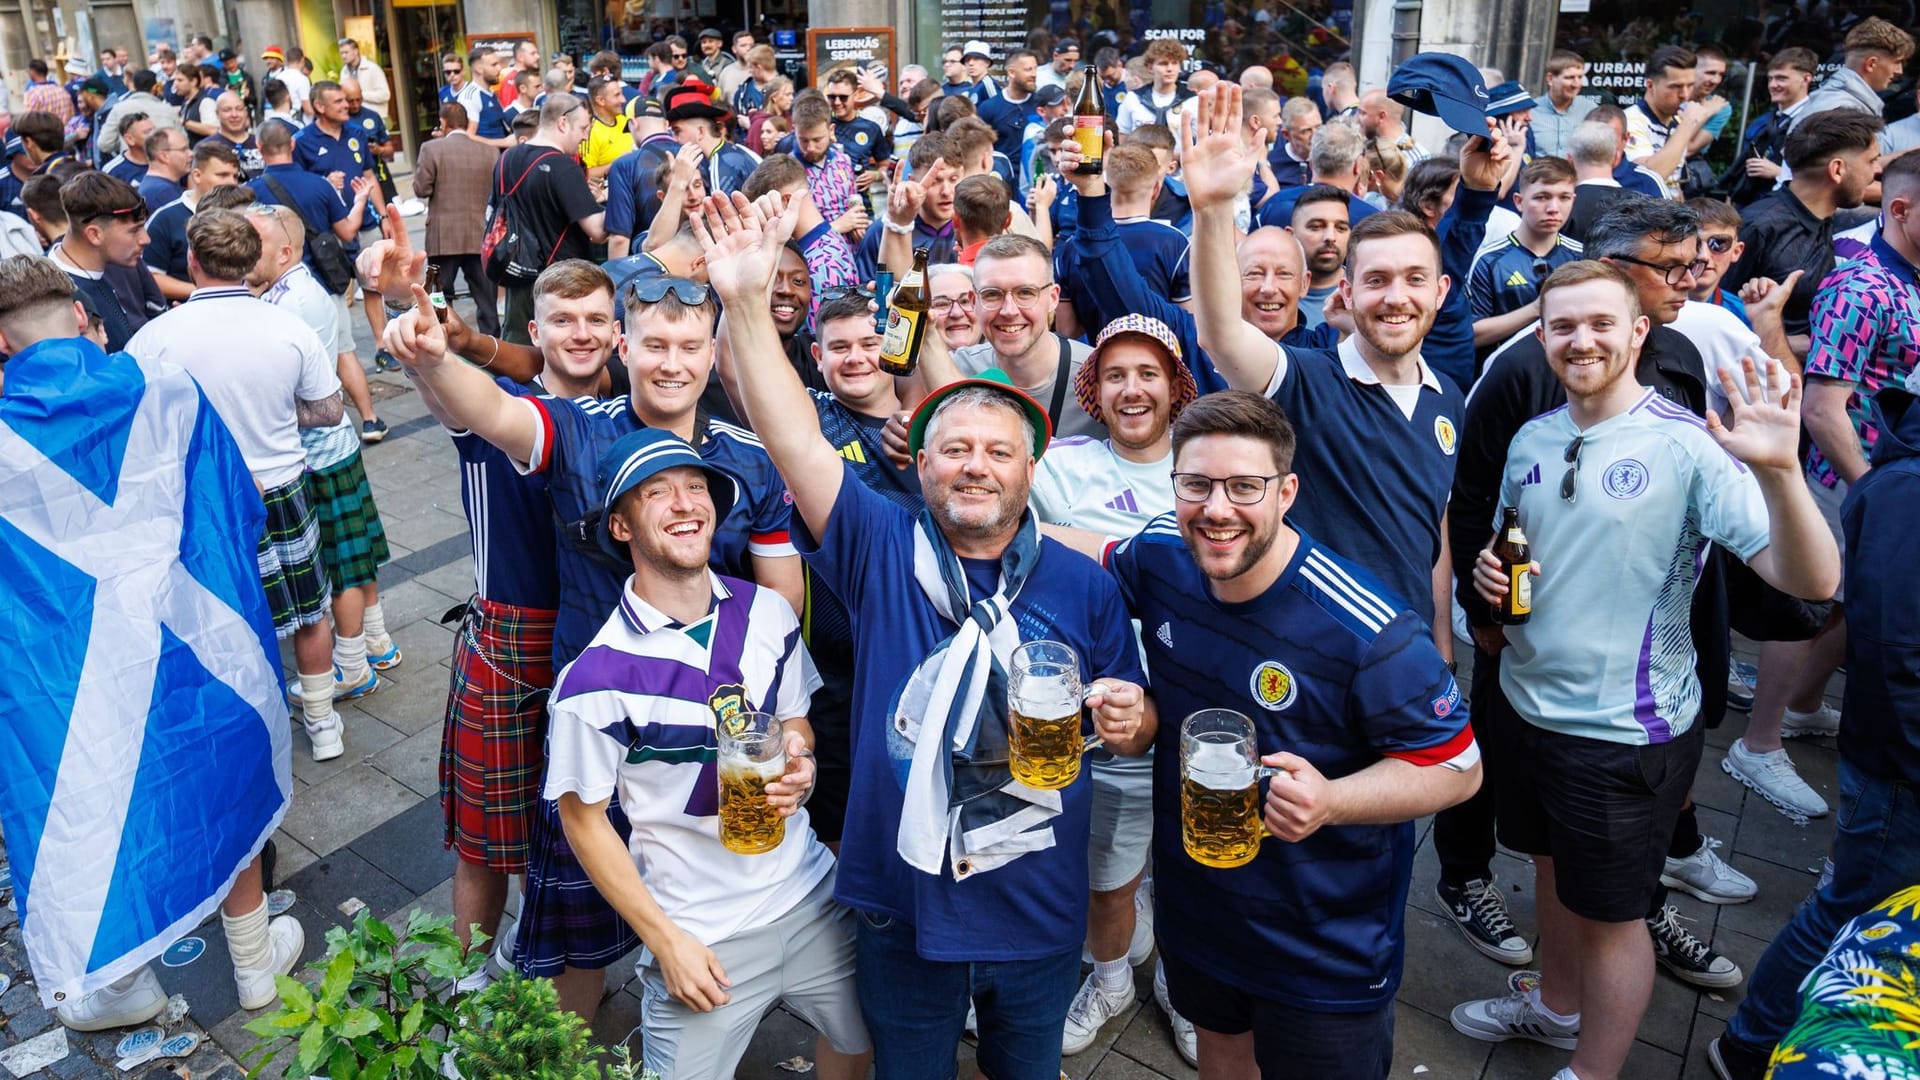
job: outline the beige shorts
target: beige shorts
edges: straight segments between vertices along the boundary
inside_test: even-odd
[[[845,1054],[858,1054],[871,1049],[854,987],[854,915],[832,900],[834,875],[830,873],[793,909],[767,926],[749,929],[710,946],[732,983],[727,1004],[707,1013],[695,1012],[668,994],[661,969],[652,963],[641,966],[641,1021],[643,1054],[647,1068],[673,1080],[731,1080],[762,1018],[783,1003]]]
[[[1844,590],[1844,570],[1846,563],[1846,546],[1841,519],[1841,508],[1849,487],[1844,480],[1837,480],[1833,488],[1826,487],[1810,477],[1808,483],[1812,496],[1832,534],[1839,549],[1843,574],[1841,586],[1837,588],[1833,600],[1842,601]]]

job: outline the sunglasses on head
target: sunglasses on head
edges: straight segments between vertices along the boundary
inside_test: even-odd
[[[630,302],[635,300],[647,304],[658,304],[671,292],[682,305],[691,307],[705,304],[710,294],[708,287],[686,278],[662,276],[649,278],[629,286]]]
[[[874,292],[862,286],[836,286],[822,291],[820,295],[823,301],[834,301],[851,297],[857,297],[870,300],[874,298]]]
[[[1721,236],[1705,237],[1705,244],[1710,251],[1716,254],[1723,254],[1729,251],[1735,241],[1734,237]]]

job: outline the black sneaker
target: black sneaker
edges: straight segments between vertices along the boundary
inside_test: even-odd
[[[363,421],[360,436],[362,443],[367,444],[378,443],[387,437],[389,429],[385,422],[378,419]]]
[[[1501,963],[1521,967],[1532,962],[1533,951],[1528,943],[1516,930],[1502,896],[1490,881],[1476,878],[1462,886],[1451,886],[1443,880],[1436,882],[1435,896],[1447,910],[1470,944],[1483,954]]]
[[[1710,1041],[1707,1051],[1709,1062],[1719,1080],[1763,1080],[1769,1066],[1771,1053],[1754,1050],[1724,1034]]]
[[[1719,989],[1737,986],[1745,976],[1740,968],[1729,959],[1719,954],[1682,925],[1682,918],[1674,905],[1666,905],[1657,916],[1646,921],[1651,934],[1659,963],[1678,978],[1697,987]]]

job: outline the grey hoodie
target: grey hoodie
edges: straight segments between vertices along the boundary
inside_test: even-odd
[[[106,116],[97,120],[101,126],[97,142],[102,163],[108,161],[123,150],[118,126],[122,119],[130,115],[148,115],[157,127],[184,131],[179,108],[171,105],[151,94],[130,91],[107,111]]]
[[[1857,72],[1843,66],[1818,87],[1809,97],[1794,119],[1794,126],[1813,113],[1840,108],[1859,110],[1878,117],[1883,114],[1884,103],[1878,93],[1873,90]]]

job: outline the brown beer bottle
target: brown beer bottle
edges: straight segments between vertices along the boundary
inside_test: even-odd
[[[1082,84],[1073,106],[1074,136],[1079,145],[1082,161],[1074,170],[1080,175],[1099,175],[1103,168],[1105,117],[1098,73],[1090,63],[1084,67]]]
[[[426,270],[424,289],[428,296],[430,304],[439,322],[445,324],[449,317],[449,309],[447,300],[440,283],[440,270],[438,266],[429,265]]]
[[[931,305],[930,287],[928,281],[929,248],[917,247],[913,267],[894,291],[888,307],[887,320],[878,365],[882,371],[895,376],[907,376],[914,372]]]
[[[1501,602],[1492,609],[1491,616],[1494,623],[1504,625],[1519,625],[1529,621],[1531,610],[1531,560],[1530,545],[1519,523],[1517,506],[1503,507],[1501,523],[1492,550],[1501,563],[1507,576],[1508,590]]]

